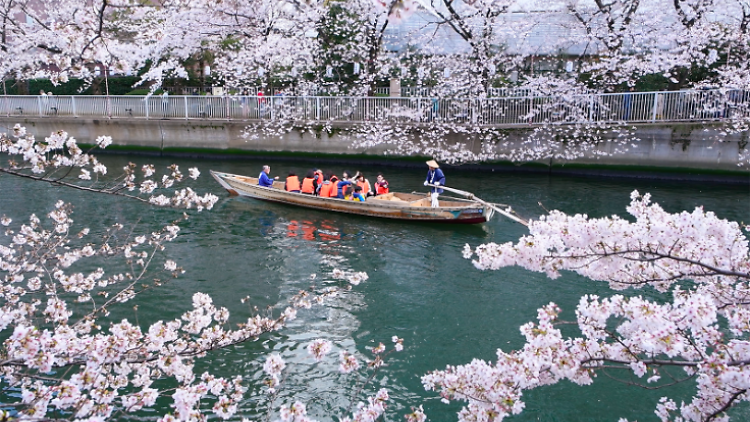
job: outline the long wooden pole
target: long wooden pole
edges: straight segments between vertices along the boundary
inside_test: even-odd
[[[505,216],[510,219],[524,225],[528,227],[529,225],[528,221],[524,220],[500,208],[477,197],[472,193],[449,187],[440,185],[441,186],[437,186],[432,184],[427,184],[427,186],[443,189],[466,197],[469,199],[480,203],[491,208],[500,214]]]

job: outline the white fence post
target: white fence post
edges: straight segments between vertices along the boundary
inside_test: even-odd
[[[39,113],[40,116],[43,116],[42,105],[42,103],[41,96],[37,96]]]
[[[320,97],[316,97],[316,120],[320,121]]]
[[[273,121],[275,117],[275,105],[274,103],[275,95],[270,97],[270,108],[271,106],[270,113],[270,120],[272,120]]]
[[[77,112],[76,105],[75,96],[71,96],[72,112],[72,113],[74,117],[79,117],[77,116]]]
[[[183,96],[184,104],[185,115],[185,119],[188,120],[189,117],[188,106],[187,96]]]
[[[146,98],[145,96],[143,100],[145,104],[145,113],[147,121],[149,118],[149,97],[147,96]]]
[[[658,99],[658,93],[654,93],[654,103],[652,113],[652,122],[655,122],[656,120],[657,115]]]

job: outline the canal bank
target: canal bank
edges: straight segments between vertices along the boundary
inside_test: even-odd
[[[423,166],[423,156],[399,156],[388,153],[389,145],[381,144],[372,148],[352,148],[350,139],[345,134],[350,125],[338,123],[327,130],[321,125],[295,128],[278,136],[269,136],[259,132],[248,138],[244,133],[251,121],[199,120],[94,119],[59,117],[0,117],[0,125],[7,130],[18,122],[39,138],[57,130],[64,130],[83,144],[89,144],[100,135],[112,136],[114,142],[109,151],[151,155],[222,159],[275,159],[343,163],[357,163],[401,167]],[[636,140],[624,147],[617,139],[620,132],[603,129],[602,141],[595,148],[574,159],[550,159],[520,164],[507,161],[500,161],[459,166],[461,170],[540,173],[607,177],[627,177],[675,180],[704,180],[735,183],[750,183],[750,167],[740,165],[748,153],[748,133],[718,137],[723,128],[720,124],[687,123],[673,124],[652,124],[631,125]],[[529,147],[526,143],[533,128],[502,129],[504,139],[493,146],[498,154]],[[451,133],[446,136],[446,145],[464,144],[477,153],[483,141],[458,133]]]

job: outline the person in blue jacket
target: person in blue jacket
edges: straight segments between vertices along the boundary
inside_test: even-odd
[[[439,207],[439,203],[438,198],[439,194],[443,193],[443,189],[438,188],[437,186],[445,185],[445,176],[443,172],[439,168],[438,163],[434,160],[430,160],[426,162],[429,168],[426,179],[423,185],[427,186],[429,184],[437,187],[431,187],[430,191],[431,193],[431,203],[432,207]]]
[[[352,182],[348,180],[343,179],[337,182],[337,198],[342,199],[346,198],[345,197],[345,187],[353,185],[352,184]],[[345,171],[343,174],[347,174]],[[344,177],[346,176],[341,176]]]
[[[268,176],[270,172],[270,166],[266,165],[264,165],[258,179],[259,179],[258,184],[258,185],[266,187],[271,187],[273,186],[273,182],[274,180],[278,180],[278,176],[272,179]]]
[[[353,191],[351,186],[347,188],[347,193],[349,193],[349,197],[344,199],[349,199],[354,201],[365,202],[365,197],[362,193],[362,187],[360,186],[354,186]]]

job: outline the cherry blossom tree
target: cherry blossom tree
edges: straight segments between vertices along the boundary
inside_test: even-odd
[[[166,244],[176,237],[180,230],[176,221],[159,231],[144,235],[130,235],[121,223],[111,227],[100,237],[91,235],[89,229],[73,230],[70,205],[60,201],[49,214],[50,227],[34,215],[18,229],[5,215],[0,222],[6,228],[7,246],[0,246],[0,267],[3,277],[1,330],[8,333],[0,352],[4,387],[19,391],[19,401],[4,404],[16,410],[9,415],[37,419],[73,418],[77,420],[103,420],[153,407],[160,397],[169,398],[171,410],[159,420],[201,420],[208,411],[225,420],[233,415],[246,390],[241,377],[228,378],[216,377],[209,372],[195,373],[195,361],[214,351],[257,339],[260,334],[276,331],[295,318],[297,309],[311,307],[311,300],[319,302],[335,291],[303,292],[290,299],[290,306],[277,312],[270,308],[265,315],[251,315],[235,329],[228,328],[229,313],[226,308],[215,306],[208,295],[194,293],[192,308],[174,320],[153,322],[145,328],[124,319],[120,322],[108,321],[109,312],[132,301],[147,291],[158,288],[185,271],[173,261],[166,260],[159,271],[152,270]],[[108,269],[100,268],[88,273],[73,270],[83,261],[99,262],[106,257]],[[170,379],[175,385],[159,388],[154,381]],[[123,258],[122,271],[110,260]]]
[[[0,241],[0,329],[5,339],[0,347],[0,366],[3,388],[17,393],[17,400],[5,400],[3,418],[104,420],[153,409],[169,409],[159,420],[204,420],[209,413],[226,420],[235,414],[249,387],[241,377],[225,378],[196,370],[196,362],[213,352],[256,340],[261,334],[276,332],[296,317],[297,311],[319,304],[367,280],[367,273],[334,269],[329,276],[344,283],[327,287],[312,287],[288,299],[288,305],[279,309],[270,308],[261,314],[251,310],[243,322],[232,328],[228,309],[215,305],[209,296],[196,291],[191,304],[180,317],[170,320],[146,321],[112,320],[112,314],[132,305],[137,312],[138,299],[184,273],[185,269],[162,255],[166,247],[180,233],[180,222],[189,218],[188,214],[156,231],[138,235],[138,228],[119,223],[103,228],[75,227],[72,204],[59,200],[44,219],[32,214],[27,222],[19,223],[2,214],[0,222],[4,230]],[[1,135],[0,151],[10,159],[7,166],[0,167],[0,174],[97,194],[121,196],[150,205],[202,210],[211,209],[218,198],[210,194],[200,196],[189,188],[177,189],[173,185],[185,179],[176,165],[169,166],[167,174],[158,179],[153,165],[126,165],[121,176],[115,176],[89,151],[84,153],[77,141],[60,130],[39,142],[18,124],[10,135]],[[384,411],[388,394],[384,389],[366,405],[346,410],[356,421],[367,415],[375,417]],[[368,364],[371,381],[387,354],[383,345],[373,352],[376,358]],[[318,361],[331,350],[328,342],[321,340],[310,345],[309,351]],[[349,373],[361,367],[354,356],[341,356],[341,372]],[[96,139],[97,148],[106,148],[112,141],[107,136]],[[394,337],[392,351],[402,350],[402,340]],[[351,403],[366,392],[363,383]],[[282,421],[288,417],[288,406],[280,409]],[[199,170],[190,168],[190,178],[199,178]]]
[[[409,121],[426,123],[414,142],[376,139],[368,134],[405,131],[403,110],[395,106],[350,133],[357,145],[394,145],[390,152],[429,151],[436,157],[456,162],[501,159],[520,161],[574,158],[600,150],[602,131],[616,132],[614,151],[625,151],[637,138],[618,119],[623,104],[610,104],[588,98],[589,94],[621,90],[647,75],[661,75],[679,86],[719,86],[727,89],[707,103],[704,115],[721,115],[727,120],[719,132],[733,136],[747,131],[747,101],[736,99],[736,91],[748,85],[747,25],[750,8],[745,0],[681,1],[659,0],[569,0],[554,2],[519,0],[451,2],[357,0],[349,2],[285,1],[164,1],[157,4],[119,0],[65,0],[57,3],[4,0],[0,6],[3,57],[0,61],[0,73],[6,77],[47,77],[57,84],[73,77],[92,78],[94,65],[121,71],[142,70],[142,80],[155,82],[153,89],[167,76],[187,77],[183,61],[212,52],[212,78],[234,92],[275,82],[295,88],[296,93],[371,94],[373,85],[396,76],[432,89],[434,99],[451,98],[453,110],[440,110],[440,119],[433,119],[433,98],[425,98]],[[496,149],[505,142],[503,132],[482,126],[484,115],[518,114],[519,121],[535,124],[521,152]],[[260,123],[264,130],[280,132],[321,124],[296,120],[293,111],[306,105],[291,101],[274,107],[274,120]],[[524,98],[484,101],[488,89],[497,84],[526,92]],[[353,116],[364,106],[348,98],[329,105]],[[561,71],[539,74],[533,63],[550,62]],[[570,72],[562,72],[563,61],[575,63]],[[472,134],[466,142],[453,142],[468,132]],[[518,72],[518,83],[508,81],[512,72]],[[398,38],[388,32],[399,27]],[[694,81],[696,68],[703,77]]]
[[[530,233],[515,243],[481,245],[473,250],[467,245],[465,255],[480,269],[497,269],[515,265],[556,278],[563,271],[572,271],[596,281],[606,282],[615,290],[651,288],[664,294],[663,300],[651,300],[635,295],[583,296],[575,311],[575,321],[567,322],[561,318],[563,311],[553,302],[539,309],[537,320],[520,327],[527,343],[520,349],[513,351],[498,350],[496,363],[477,360],[465,365],[453,366],[424,376],[422,380],[427,389],[438,391],[445,400],[460,400],[468,403],[459,414],[459,420],[500,420],[523,411],[523,391],[567,380],[583,386],[593,383],[599,374],[622,379],[622,373],[630,372],[641,380],[635,384],[650,388],[666,388],[676,383],[693,382],[696,390],[691,402],[679,405],[666,395],[655,406],[657,416],[663,421],[681,420],[690,421],[729,420],[732,407],[750,398],[750,345],[748,338],[750,315],[750,256],[747,233],[750,228],[722,219],[700,207],[691,212],[672,214],[650,202],[650,196],[633,192],[627,211],[635,221],[617,217],[597,218],[554,211],[529,224]],[[565,324],[577,326],[581,336],[565,337],[561,331]]]

